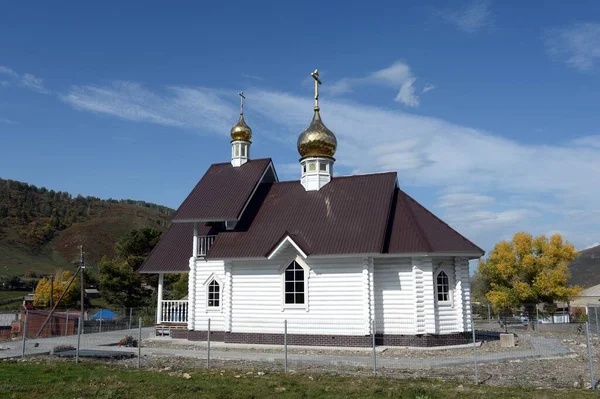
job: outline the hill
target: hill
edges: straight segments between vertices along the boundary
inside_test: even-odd
[[[84,245],[87,263],[93,265],[104,255],[114,256],[114,245],[119,238],[132,229],[146,226],[161,229],[167,226],[174,211],[166,207],[142,201],[126,200],[104,200],[94,197],[73,196],[68,193],[41,188],[18,181],[0,179],[0,274],[48,273],[58,268],[74,269],[73,261],[78,259],[79,245]]]
[[[571,278],[569,283],[579,285],[585,288],[600,284],[600,245],[581,251],[575,260],[568,266],[571,273]]]

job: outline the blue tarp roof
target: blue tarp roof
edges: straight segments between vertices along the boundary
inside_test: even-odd
[[[89,318],[92,319],[112,319],[116,317],[117,315],[113,312],[107,309],[101,309],[101,310],[97,312]]]

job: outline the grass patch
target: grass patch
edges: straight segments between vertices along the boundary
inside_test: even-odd
[[[598,398],[594,392],[581,390],[543,390],[518,387],[508,388],[463,385],[456,382],[447,382],[435,380],[399,380],[380,377],[345,377],[319,374],[295,373],[291,374],[269,373],[229,370],[189,370],[189,379],[184,378],[183,372],[172,373],[129,369],[120,366],[92,363],[76,364],[68,362],[46,363],[42,361],[14,362],[0,362],[0,397],[21,398],[65,398],[69,397],[84,398],[228,398],[324,398],[328,399],[357,398],[399,398],[403,399],[472,398],[484,397],[488,399],[501,398]]]
[[[22,298],[30,292],[28,291],[0,291],[0,300],[10,299],[19,297]]]

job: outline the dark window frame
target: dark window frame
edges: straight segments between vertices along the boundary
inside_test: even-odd
[[[284,306],[305,306],[307,301],[306,294],[306,277],[304,268],[295,259],[285,268],[283,273],[284,291],[284,299],[283,297]]]
[[[212,279],[207,285],[207,309],[220,309],[222,300],[221,295],[221,285],[216,279]]]
[[[443,269],[437,273],[436,280],[436,297],[438,302],[442,302],[447,303],[451,301],[450,285],[450,281],[449,276]]]

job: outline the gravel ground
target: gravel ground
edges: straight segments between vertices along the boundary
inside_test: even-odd
[[[528,359],[478,364],[479,383],[497,386],[525,386],[543,388],[578,388],[585,389],[590,387],[589,360],[587,354],[586,340],[584,335],[572,334],[544,333],[544,337],[556,339],[571,352],[567,355],[551,359]],[[148,355],[142,356],[141,363],[142,368],[178,376],[182,376],[194,369],[206,367],[206,359],[202,359],[205,346],[146,341],[145,347],[153,347],[198,350],[199,358]],[[377,374],[391,378],[428,378],[456,380],[467,383],[474,382],[474,368],[471,364],[415,370],[401,370],[378,367]],[[347,366],[333,363],[329,364],[311,364],[307,362],[290,362],[289,367],[290,372],[321,373],[340,375],[372,375],[371,367]],[[223,361],[212,359],[210,367],[214,369],[232,369],[239,370],[239,375],[273,372],[282,372],[284,367],[281,361],[258,362],[229,360]],[[449,349],[430,351],[395,348],[378,353],[378,357],[416,358],[472,356],[472,348]],[[529,333],[519,332],[516,348],[502,349],[497,341],[486,342],[478,349],[478,353],[496,353],[531,349]],[[352,351],[293,349],[288,353],[329,355],[333,357],[342,355],[355,356],[372,356],[369,351]],[[592,357],[596,375],[600,376],[600,342],[596,335],[592,338],[593,352]],[[84,362],[114,363],[133,368],[137,367],[138,359],[102,360],[81,359]],[[25,361],[72,361],[72,359],[59,359],[55,357],[31,357]],[[280,349],[259,350],[263,353],[281,353]],[[219,347],[218,352],[227,350]],[[230,351],[241,351],[237,348]]]
[[[589,363],[585,336],[580,334],[544,333],[543,337],[557,340],[570,351],[569,355],[548,359],[528,359],[478,364],[479,383],[497,386],[527,386],[539,388],[574,388],[590,389],[590,380]],[[470,382],[474,382],[474,365],[455,365],[450,367],[439,367],[417,370],[405,370],[378,368],[378,375],[394,378],[425,378],[448,379]],[[472,357],[472,348],[464,348],[437,350],[426,350],[399,348],[388,348],[377,356],[385,358],[408,358],[423,359],[439,357]],[[169,373],[179,373],[186,369],[200,368],[206,367],[206,360],[185,358],[166,358],[150,356],[142,358],[142,366]],[[372,375],[372,370],[367,367],[352,367],[332,364],[314,365],[302,362],[292,362],[289,366],[291,372],[309,372],[348,375]],[[241,369],[240,373],[273,372],[282,371],[283,363],[276,362],[221,361],[211,359],[211,368]],[[498,341],[483,342],[477,349],[477,354],[490,353],[516,352],[533,349],[529,341],[534,333],[519,330],[514,348],[501,348]],[[330,356],[361,356],[370,357],[371,353],[367,351],[333,350],[289,349],[289,354],[316,354]],[[600,376],[600,341],[595,335],[591,338],[593,363],[596,375]],[[160,342],[154,342],[147,345],[154,347],[168,347],[179,349],[187,348],[204,352],[207,349],[203,346]],[[281,350],[267,349],[260,352],[267,353],[281,353]],[[137,365],[132,359],[124,361]],[[220,347],[218,351],[229,350]]]

